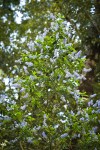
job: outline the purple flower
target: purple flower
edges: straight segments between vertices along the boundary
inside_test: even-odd
[[[12,85],[12,86],[16,88],[20,88],[22,86],[20,84],[16,83]]]
[[[32,67],[33,65],[33,63],[31,62],[26,62],[25,64],[29,66],[27,67]]]
[[[24,71],[27,75],[29,73],[26,66],[23,66]]]
[[[80,109],[77,113],[77,115],[80,115],[81,113]]]
[[[90,98],[94,98],[97,94],[92,94],[94,95],[90,95]]]
[[[74,139],[77,138],[77,134],[74,134],[72,138]]]
[[[66,100],[64,96],[62,95],[60,99],[64,102],[66,102]]]
[[[66,74],[65,78],[73,77],[72,76],[72,75],[66,68],[65,72]]]
[[[92,110],[92,114],[96,113],[95,112],[95,110]]]
[[[24,110],[26,109],[26,105],[24,105],[20,107],[23,111]]]
[[[23,50],[24,53],[29,54],[29,51],[25,50]]]
[[[25,90],[25,88],[23,88],[19,91],[22,92],[26,91]]]
[[[55,49],[54,52],[54,57],[57,57],[58,59],[59,55],[59,49]]]
[[[24,127],[27,126],[27,122],[26,121],[22,121],[20,125],[22,126],[20,127]]]
[[[96,113],[100,113],[100,109],[99,108],[96,112]]]
[[[72,110],[71,110],[70,112],[73,117],[75,114]]]
[[[93,106],[93,107],[97,107],[97,103],[96,102]]]
[[[84,121],[84,117],[83,117],[79,119],[81,120],[79,121]]]
[[[35,79],[35,77],[31,75],[30,74],[30,79],[33,80]]]
[[[55,18],[55,17],[53,13],[50,13],[50,17],[53,21]]]
[[[77,79],[78,78],[81,76],[76,72],[74,70],[74,75]]]
[[[81,55],[82,51],[80,50],[79,52],[75,54],[75,58],[79,58]]]
[[[59,37],[59,33],[56,34],[56,39],[60,38]]]
[[[98,106],[100,109],[100,100],[98,100]]]
[[[92,128],[95,133],[97,132],[98,127],[96,126]]]
[[[32,137],[28,137],[27,140],[28,143],[32,143],[32,139],[34,139]]]
[[[77,136],[79,139],[81,135],[79,134]]]
[[[88,103],[89,108],[92,104],[93,106],[93,100],[92,100],[88,102]]]
[[[78,100],[79,98],[79,94],[78,96],[75,92],[74,96],[75,100]]]
[[[21,64],[21,59],[17,60],[15,60],[15,63],[17,63]]]
[[[87,73],[91,71],[93,69],[90,68],[86,69],[88,68],[84,68],[83,71],[83,72]]]
[[[27,92],[26,95],[23,96],[23,98],[28,98],[29,94]]]
[[[68,133],[65,133],[63,134],[59,137],[64,138],[68,136]]]
[[[47,138],[47,136],[45,132],[43,130],[42,135],[44,138]]]

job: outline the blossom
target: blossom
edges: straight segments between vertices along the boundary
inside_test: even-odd
[[[15,100],[11,101],[11,104],[15,105],[17,103],[14,101]]]
[[[77,115],[80,115],[81,113],[80,109],[77,113]]]
[[[44,58],[49,58],[48,54],[47,56],[46,54]]]
[[[74,93],[74,97],[76,101],[77,100],[80,98],[78,94]]]
[[[90,95],[90,98],[94,98],[97,94],[92,94],[94,95]]]
[[[93,107],[97,107],[97,103],[96,102],[93,106]]]
[[[55,124],[57,125],[54,125],[54,127],[56,130],[59,126],[59,124]]]
[[[47,117],[45,113],[43,117],[45,120]]]
[[[86,78],[83,74],[76,79],[85,80],[86,80]]]
[[[71,47],[72,45],[72,43],[69,43],[64,46],[68,47]],[[68,55],[71,56],[71,54]]]
[[[25,50],[23,50],[24,53],[29,54],[29,51]]]
[[[22,86],[20,84],[16,83],[11,85],[16,88],[20,88]]]
[[[50,48],[50,46],[46,45],[46,49]]]
[[[4,141],[4,144],[2,141],[1,146],[4,147],[7,145]]]
[[[82,51],[80,50],[79,52],[75,54],[75,58],[79,58],[81,55]]]
[[[33,63],[31,62],[25,62],[26,65],[28,65],[28,67],[32,67],[33,65]]]
[[[12,143],[14,143],[19,140],[16,138],[15,139],[10,141]]]
[[[6,115],[2,117],[4,118],[2,119],[7,120],[11,120],[11,117],[10,117]]]
[[[54,22],[51,22],[51,29],[52,29],[56,31],[57,31],[59,27],[58,23],[55,24]]]
[[[95,112],[95,110],[92,110],[92,114],[96,113]]]
[[[68,133],[65,133],[63,134],[59,137],[64,138],[68,136]]]
[[[22,126],[20,127],[24,127],[27,126],[27,122],[26,121],[22,121],[20,125]]]
[[[59,57],[59,51],[60,50],[56,49],[54,51],[54,57],[58,57],[57,58]]]
[[[25,90],[25,88],[23,88],[19,91],[22,92],[26,91]]]
[[[81,135],[79,134],[77,136],[79,139]]]
[[[77,134],[75,133],[72,138],[74,139],[77,138]]]
[[[100,109],[99,109],[95,112],[98,113],[100,114]]]
[[[48,100],[44,101],[44,104],[47,105],[47,101]]]
[[[93,100],[92,100],[88,102],[88,103],[89,108],[92,104],[93,106]]]
[[[33,41],[30,41],[27,45],[31,51],[35,51],[37,49],[34,48],[35,44]]]
[[[62,116],[64,115],[64,112],[60,112],[59,115]]]
[[[69,45],[65,43],[67,43],[67,39],[65,38],[63,39],[63,43],[65,46]]]
[[[64,80],[63,79],[63,83],[66,83],[68,81]]]
[[[34,139],[32,137],[28,137],[27,140],[28,143],[32,143],[32,139]]]
[[[29,76],[32,81],[33,79],[34,81],[35,77],[31,75]]]
[[[44,126],[47,126],[46,119],[47,121],[47,117],[45,113],[43,117],[44,118],[43,123]]]
[[[20,107],[23,111],[24,110],[26,109],[26,105],[24,105]]]
[[[44,40],[44,36],[41,34],[36,36],[36,40],[40,40],[42,43]],[[38,42],[37,44],[36,42],[35,44],[39,46]]]
[[[32,115],[32,113],[28,113],[28,116]]]
[[[97,126],[96,126],[91,129],[96,133],[98,128]]]
[[[68,54],[68,56],[71,61],[76,59],[75,56],[75,52],[70,53],[72,54]]]
[[[19,60],[15,60],[15,63],[17,63],[21,64],[21,59],[17,59]]]
[[[47,138],[47,136],[45,132],[43,130],[42,135],[44,138]]]
[[[83,72],[87,73],[91,71],[93,69],[90,68],[86,69],[88,68],[83,68]]]
[[[65,78],[73,77],[72,76],[72,75],[66,68],[65,73],[66,73]]]
[[[37,58],[37,55],[33,55],[32,57],[32,55],[28,55],[28,56],[30,59],[34,59]]]
[[[72,116],[76,114],[71,110],[70,112]]]
[[[57,60],[53,58],[50,58],[50,62],[53,63]]]
[[[66,102],[66,100],[64,96],[62,95],[60,99],[64,102]]]
[[[74,76],[77,78],[81,77],[80,76],[75,70],[74,72]]]
[[[28,98],[29,94],[27,93],[22,97],[24,98]]]
[[[27,75],[29,73],[26,66],[23,66],[24,71]]]
[[[32,129],[35,134],[36,132],[37,131],[41,129],[41,126],[36,126]]]
[[[53,21],[55,18],[55,17],[53,13],[50,13],[50,17]]]
[[[68,26],[68,22],[67,21],[63,21],[62,24],[66,26],[67,24]]]
[[[59,33],[57,33],[56,36],[56,41],[59,37]]]
[[[79,119],[81,120],[79,121],[84,121],[84,117],[83,117]]]
[[[97,101],[98,104],[99,109],[100,107],[100,100],[98,100],[98,103]]]

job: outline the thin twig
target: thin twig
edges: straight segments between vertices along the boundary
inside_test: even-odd
[[[24,149],[22,145],[21,140],[20,143],[21,150],[25,150]]]

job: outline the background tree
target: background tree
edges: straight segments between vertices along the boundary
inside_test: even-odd
[[[98,0],[91,1],[89,0],[85,1],[69,0],[66,0],[62,1],[56,1],[60,9],[60,13],[61,11],[64,15],[67,21],[70,22],[71,25],[73,29],[72,36],[73,39],[75,35],[76,34],[79,38],[80,42],[80,46],[79,43],[77,49],[82,49],[82,51],[86,54],[87,58],[87,62],[85,66],[93,68],[91,72],[87,74],[87,80],[86,82],[84,81],[80,88],[80,89],[84,89],[88,94],[99,91],[98,92],[98,94],[99,94],[100,86],[100,47],[100,37],[99,39],[100,33],[99,23],[100,21],[100,1]],[[99,97],[100,96],[100,95],[97,96]],[[91,85],[90,83],[91,81]]]

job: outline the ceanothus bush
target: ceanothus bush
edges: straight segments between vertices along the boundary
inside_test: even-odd
[[[85,76],[83,75],[83,71],[87,72],[92,69],[86,69],[84,66],[85,58],[82,54],[82,51],[77,52],[73,47],[73,43],[69,42],[70,36],[68,31],[69,31],[70,26],[60,14],[56,17],[51,15],[52,20],[50,28],[47,29],[45,28],[43,33],[38,34],[35,41],[31,41],[27,44],[28,46],[28,50],[23,50],[22,55],[20,59],[20,62],[22,65],[20,77],[16,78],[16,87],[19,94],[20,92],[20,102],[16,101],[11,110],[15,115],[11,115],[13,122],[13,129],[16,137],[11,137],[14,139],[9,140],[9,144],[19,142],[21,147],[24,149],[37,150],[58,150],[78,150],[76,149],[82,150],[95,149],[99,150],[100,146],[100,128],[99,130],[100,122],[100,100],[95,101],[95,95],[93,96],[87,97],[85,93],[81,93],[78,88],[82,80],[86,80]],[[19,63],[18,59],[15,63]]]

